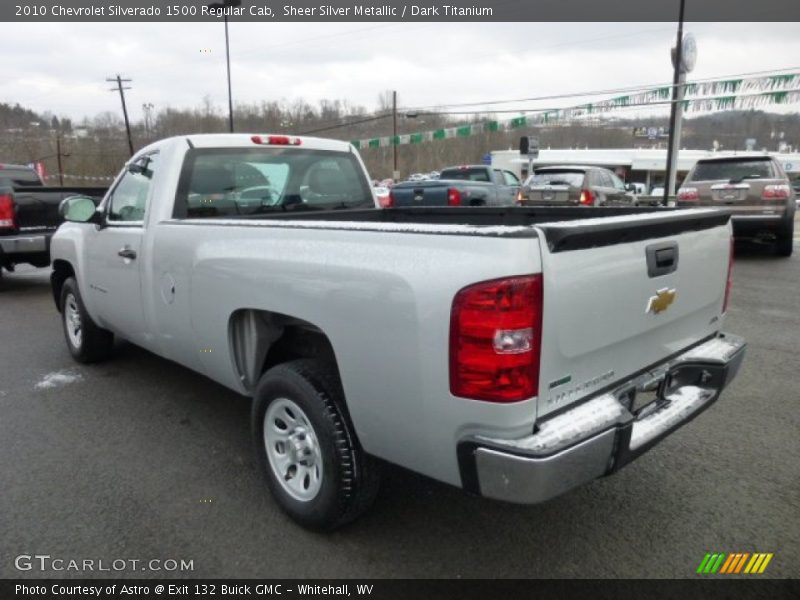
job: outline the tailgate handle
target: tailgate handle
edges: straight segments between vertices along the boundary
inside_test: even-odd
[[[677,242],[666,242],[664,243],[654,244],[646,247],[646,256],[648,272],[648,276],[652,278],[668,274],[677,271],[679,254]]]

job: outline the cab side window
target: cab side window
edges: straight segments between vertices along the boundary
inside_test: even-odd
[[[109,200],[109,208],[107,218],[109,222],[114,223],[128,224],[143,223],[145,211],[152,180],[155,161],[157,155],[153,154],[140,158],[129,166],[113,191]]]

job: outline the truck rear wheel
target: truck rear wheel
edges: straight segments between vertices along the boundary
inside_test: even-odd
[[[86,310],[75,279],[71,276],[63,284],[61,294],[61,310],[63,327],[68,350],[75,360],[84,363],[98,362],[106,359],[111,355],[113,343],[113,334],[95,324]]]
[[[335,367],[316,360],[300,359],[273,367],[262,376],[256,388],[252,412],[252,429],[257,461],[266,478],[269,489],[281,507],[291,518],[304,527],[315,530],[332,530],[357,518],[370,506],[376,495],[379,482],[378,464],[360,446],[345,408],[343,394]]]

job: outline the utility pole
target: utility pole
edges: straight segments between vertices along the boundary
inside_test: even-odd
[[[132,89],[129,87],[123,87],[123,83],[130,83],[131,79],[122,79],[119,74],[114,78],[107,78],[106,82],[115,82],[118,86],[115,88],[111,88],[110,91],[118,91],[120,96],[126,129],[130,155],[133,156],[134,152],[129,120],[125,101],[124,90]]]
[[[396,182],[400,177],[398,169],[398,158],[397,154],[398,150],[397,137],[397,93],[395,89],[393,92],[393,136],[392,140],[393,154],[393,178]]]
[[[669,127],[669,142],[666,166],[663,204],[667,205],[669,196],[675,194],[676,190],[677,160],[680,142],[686,74],[692,70],[696,56],[696,49],[694,38],[684,40],[683,29],[685,9],[685,0],[680,0],[677,36],[673,56],[673,64],[674,68]],[[684,54],[684,43],[688,42],[687,47],[688,53]]]
[[[62,132],[58,131],[56,137],[57,161],[58,170],[59,178],[59,184],[62,188],[64,185],[64,177],[62,160],[61,139],[61,133]]]

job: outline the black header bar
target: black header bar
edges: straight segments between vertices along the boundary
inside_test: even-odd
[[[243,0],[240,6],[219,9],[209,8],[210,0],[4,0],[0,5],[0,21],[11,22],[163,22],[210,21],[227,17],[233,21],[274,22],[396,22],[400,21],[419,22],[658,22],[676,21],[678,17],[678,1],[660,0],[440,0],[410,2],[405,0]],[[696,0],[686,3],[686,22],[787,22],[800,21],[800,2],[793,0]]]

